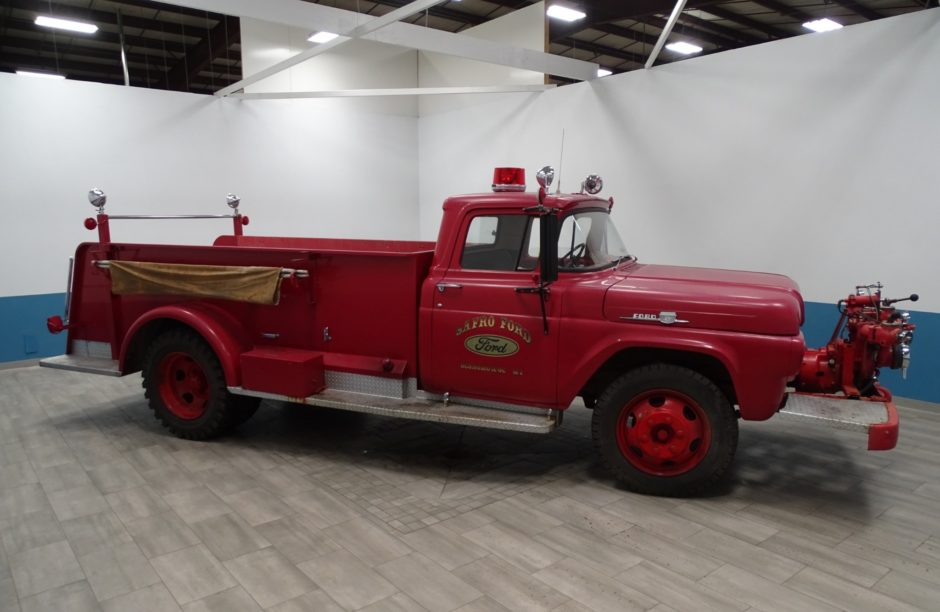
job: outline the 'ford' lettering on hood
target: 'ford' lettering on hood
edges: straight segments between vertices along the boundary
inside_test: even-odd
[[[656,325],[663,313],[676,313],[676,317],[686,323],[683,327],[735,331],[772,335],[798,335],[803,318],[803,301],[795,282],[783,275],[662,265],[639,265],[634,268],[626,278],[611,287],[605,297],[604,314],[607,319],[619,322]]]

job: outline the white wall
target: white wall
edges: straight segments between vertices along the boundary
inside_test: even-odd
[[[500,85],[543,84],[545,78],[542,73],[474,61],[436,53],[418,52],[418,80],[421,87],[475,86]],[[545,51],[546,19],[544,2],[539,2],[463,31],[463,35],[512,45],[519,48]],[[420,99],[419,111],[422,116],[474,105],[474,95],[453,96],[425,96]]]
[[[242,212],[251,218],[247,234],[339,236],[410,239],[417,238],[416,117],[372,112],[343,100],[239,101],[208,96],[71,81],[50,81],[0,73],[0,183],[4,190],[3,220],[0,224],[0,297],[64,291],[65,262],[79,242],[97,238],[82,227],[82,220],[95,213],[85,197],[89,188],[100,187],[109,195],[108,213],[115,214],[146,214],[227,213],[225,194],[232,191],[242,196]],[[112,236],[115,241],[210,244],[217,235],[231,231],[230,221],[113,221]]]
[[[420,235],[426,239],[435,237],[443,199],[449,194],[487,190],[494,165],[524,165],[533,184],[535,170],[548,163],[558,168],[561,133],[566,130],[562,181],[565,191],[576,190],[587,172],[600,172],[616,202],[613,212],[630,249],[643,261],[773,271],[789,274],[800,283],[808,300],[833,302],[859,283],[885,281],[891,294],[920,291],[919,310],[940,311],[940,254],[936,236],[940,226],[938,144],[940,140],[940,8],[848,27],[832,33],[809,35],[601,79],[528,96],[479,96],[461,108],[422,117],[419,121],[420,183]]]
[[[366,40],[351,40],[332,50],[305,61],[246,88],[248,93],[414,87],[418,86],[417,51]],[[241,41],[244,75],[252,75],[315,45],[306,40],[312,32],[306,29],[250,19],[241,18]],[[417,100],[413,97],[349,99],[349,103],[359,109],[380,112],[417,115]]]

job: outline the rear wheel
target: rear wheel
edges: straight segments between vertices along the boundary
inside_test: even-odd
[[[699,493],[720,479],[732,462],[737,444],[738,433],[736,417],[728,399],[710,380],[692,370],[667,364],[657,364],[636,369],[619,377],[599,396],[592,420],[593,441],[602,461],[627,488],[642,493],[671,496],[684,496]]]
[[[189,330],[177,329],[168,332],[156,338],[148,350],[143,371],[143,384],[150,406],[158,420],[173,433],[181,438],[201,440],[217,436],[250,417],[258,403],[241,405],[241,400],[228,392],[222,368],[212,349],[199,335]]]

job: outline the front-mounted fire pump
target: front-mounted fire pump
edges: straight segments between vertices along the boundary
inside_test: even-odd
[[[797,392],[789,395],[783,414],[806,416],[805,412],[811,409],[816,418],[832,421],[843,426],[866,428],[869,434],[869,450],[883,450],[893,448],[897,439],[897,417],[890,392],[879,384],[879,372],[881,368],[899,369],[905,378],[910,362],[915,325],[911,323],[909,313],[897,310],[893,305],[906,299],[915,302],[920,298],[917,294],[895,299],[882,298],[882,283],[856,286],[856,293],[837,303],[840,316],[827,346],[807,350],[793,385]],[[878,425],[873,419],[883,420],[885,408],[889,411],[888,423]],[[850,400],[870,402],[868,411]]]

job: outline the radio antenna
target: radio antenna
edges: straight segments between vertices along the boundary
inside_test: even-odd
[[[558,181],[556,189],[556,195],[561,192],[561,185],[562,173],[561,173],[563,161],[564,142],[565,138],[565,131],[563,127],[562,133],[560,153],[559,166],[558,177]]]

